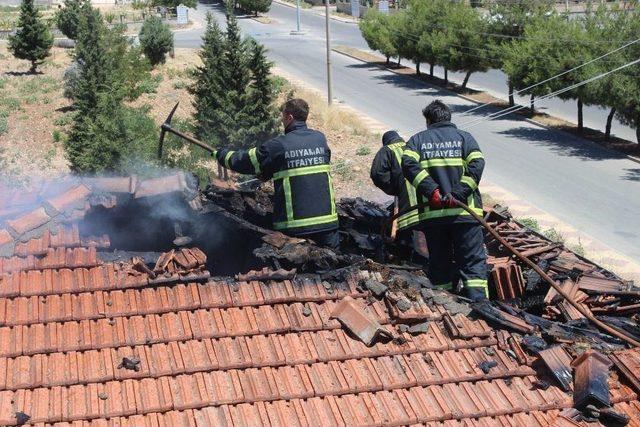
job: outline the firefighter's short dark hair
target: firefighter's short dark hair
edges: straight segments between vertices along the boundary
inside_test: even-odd
[[[428,104],[422,111],[423,115],[428,122],[432,124],[442,122],[447,122],[451,120],[451,110],[446,104],[439,100],[435,100]]]
[[[298,121],[306,122],[309,112],[309,105],[305,100],[298,98],[287,100],[283,105],[281,109],[283,113],[292,115],[295,120]]]

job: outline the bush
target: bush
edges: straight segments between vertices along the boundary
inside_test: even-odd
[[[168,25],[164,24],[159,17],[152,16],[145,21],[140,31],[139,36],[140,44],[145,55],[152,65],[164,63],[166,55],[173,47],[173,35]]]
[[[273,0],[239,0],[238,3],[239,7],[245,11],[250,13],[254,13],[256,17],[260,13],[266,13],[269,11],[272,1]]]
[[[371,153],[371,149],[369,147],[363,146],[361,147],[359,147],[356,151],[356,155],[363,156],[365,156]]]
[[[64,73],[63,78],[63,96],[68,99],[74,100],[77,92],[77,87],[81,71],[79,63],[77,61],[73,61],[67,68]]]
[[[517,221],[523,225],[525,227],[531,230],[536,232],[540,232],[540,227],[538,222],[535,218],[531,217],[525,217],[521,218],[517,218]]]
[[[78,32],[78,28],[80,20],[81,4],[82,0],[65,0],[64,7],[57,12],[55,18],[57,27],[64,35],[70,39],[76,40]]]

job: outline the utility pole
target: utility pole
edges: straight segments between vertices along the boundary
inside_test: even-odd
[[[300,33],[300,0],[297,0],[296,3],[296,17],[297,29],[297,33]]]
[[[330,21],[329,8],[329,0],[325,0],[326,26],[326,47],[327,55],[326,59],[327,67],[327,74],[328,96],[328,104],[331,105],[332,103],[332,88],[331,65],[331,58],[330,35],[330,26],[329,19]]]

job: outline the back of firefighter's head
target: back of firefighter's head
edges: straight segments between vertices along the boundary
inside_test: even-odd
[[[423,116],[425,117],[427,126],[437,123],[442,122],[447,122],[451,121],[451,112],[449,107],[440,100],[434,100],[422,110]]]
[[[309,106],[307,102],[303,99],[295,98],[287,101],[283,104],[281,108],[282,116],[282,122],[286,130],[289,125],[295,121],[306,122],[309,112]]]
[[[403,141],[403,140],[397,132],[397,131],[393,130],[389,130],[382,135],[382,142],[384,146],[397,142]]]

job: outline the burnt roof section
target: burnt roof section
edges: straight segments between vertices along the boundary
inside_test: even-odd
[[[436,292],[410,300],[411,308],[402,314],[389,300],[373,298],[360,284],[369,280],[394,285],[387,272],[363,267],[328,281],[315,274],[296,276],[290,271],[258,270],[244,277],[249,280],[207,278],[204,254],[196,248],[182,248],[162,254],[151,267],[141,257],[107,263],[98,255],[109,248],[109,236],[83,235],[83,218],[97,203],[106,210],[132,200],[178,193],[187,207],[200,205],[185,176],[176,174],[151,181],[123,178],[96,179],[40,189],[37,194],[12,195],[2,206],[5,241],[0,266],[0,425],[30,424],[63,426],[82,421],[83,425],[302,425],[403,425],[421,423],[443,423],[447,425],[571,425],[575,414],[561,411],[573,405],[573,397],[553,384],[541,388],[537,356],[522,355],[517,333],[492,328]],[[331,316],[346,298],[354,312],[394,332],[394,340],[374,341],[369,348]],[[616,411],[640,420],[637,391],[622,377],[609,379],[610,399]],[[640,351],[628,350],[617,353],[616,362],[626,368],[628,377],[637,374]],[[404,318],[427,323],[426,331],[415,335],[397,330]]]

